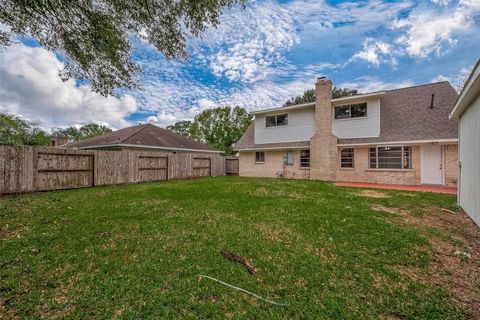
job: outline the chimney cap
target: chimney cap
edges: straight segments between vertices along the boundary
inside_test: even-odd
[[[317,81],[321,80],[325,80],[327,78],[324,76],[319,76],[317,79]]]

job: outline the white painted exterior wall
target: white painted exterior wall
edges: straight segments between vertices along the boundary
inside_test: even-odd
[[[285,110],[285,112],[278,111],[271,113],[255,115],[255,127],[254,144],[273,143],[292,142],[305,141],[309,141],[315,130],[315,121],[314,106],[295,110]],[[266,127],[266,123],[265,116],[272,115],[284,114],[288,113],[288,125],[276,127]]]
[[[332,132],[339,138],[354,138],[377,137],[380,135],[380,99],[376,98],[367,100],[367,117],[362,118],[342,119],[334,120],[334,110],[332,110]],[[344,105],[349,103],[343,104],[334,104],[332,107]],[[364,100],[359,102],[365,102]]]
[[[472,218],[480,227],[480,96],[478,96],[465,112],[461,115],[459,123],[459,160],[461,164],[459,184],[459,201],[460,205]]]

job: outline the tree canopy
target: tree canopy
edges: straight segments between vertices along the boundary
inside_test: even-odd
[[[238,141],[251,123],[252,118],[244,108],[238,106],[234,107],[225,106],[206,110],[197,115],[193,121],[180,121],[166,128],[170,130],[183,135],[187,137],[201,141],[224,152],[226,154],[233,154],[233,144]]]
[[[132,59],[132,41],[135,37],[149,42],[169,59],[176,58],[187,59],[186,40],[189,35],[197,36],[209,26],[217,26],[219,17],[223,8],[239,4],[244,5],[247,0],[216,0],[202,1],[180,0],[145,0],[141,1],[119,0],[80,0],[74,1],[46,0],[30,1],[0,0],[0,22],[10,27],[11,31],[0,31],[0,44],[9,45],[12,35],[34,37],[44,48],[63,55],[64,69],[59,71],[63,79],[72,78],[90,83],[94,91],[107,95],[112,94],[116,88],[138,88],[137,75],[142,69]]]
[[[286,101],[283,106],[288,106],[306,103],[313,102],[315,102],[315,89],[307,89],[309,90],[305,90],[303,94],[297,96]],[[359,93],[356,89],[340,88],[334,87],[332,91],[332,97],[333,99],[338,98],[355,95]]]
[[[70,141],[77,141],[85,139],[96,136],[102,135],[111,132],[113,130],[106,126],[93,123],[89,123],[78,128],[73,126],[63,129],[55,129],[53,135],[57,135],[64,136]]]
[[[46,132],[37,127],[34,123],[30,123],[15,116],[7,114],[0,114],[0,145],[10,145],[14,146],[19,145],[48,145],[50,137]]]

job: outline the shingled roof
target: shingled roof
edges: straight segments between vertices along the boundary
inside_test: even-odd
[[[422,85],[386,91],[380,99],[380,137],[339,139],[337,144],[352,144],[415,141],[433,140],[454,139],[458,139],[458,122],[454,120],[449,120],[449,114],[456,102],[458,95],[452,86],[447,82],[440,82]],[[433,108],[431,108],[432,93],[434,95]]]
[[[458,139],[458,123],[454,120],[449,120],[449,113],[454,105],[458,95],[451,85],[447,82],[434,83],[386,91],[380,97],[380,137],[360,138],[338,139],[338,144],[344,145],[355,144],[370,144],[407,141],[418,141],[452,139]],[[235,150],[290,148],[309,147],[309,141],[260,144],[254,144],[254,122],[235,145]],[[430,108],[432,95],[434,95],[433,108]]]
[[[62,146],[66,148],[89,149],[107,147],[129,147],[148,148],[168,150],[211,152],[222,152],[208,145],[185,137],[168,130],[156,126],[151,124],[140,125],[129,127],[99,136],[94,137]]]

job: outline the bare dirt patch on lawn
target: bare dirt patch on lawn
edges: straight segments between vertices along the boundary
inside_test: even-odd
[[[374,211],[384,211],[394,214],[407,224],[417,226],[419,230],[428,240],[432,248],[430,263],[427,270],[407,267],[396,267],[395,269],[405,275],[417,281],[422,281],[442,287],[452,294],[453,298],[470,312],[471,319],[480,319],[480,230],[464,212],[454,213],[447,212],[437,207],[429,207],[422,216],[413,216],[407,209],[387,207],[376,204],[371,207]]]
[[[373,190],[363,190],[357,193],[357,194],[364,197],[375,198],[385,198],[390,196],[381,191]]]

